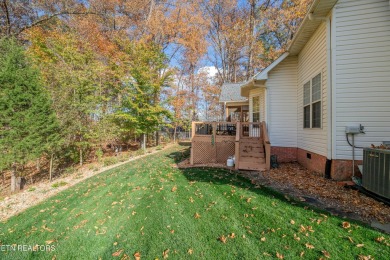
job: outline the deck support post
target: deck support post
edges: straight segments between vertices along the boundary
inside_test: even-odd
[[[241,124],[242,123],[238,122],[236,124],[236,131],[235,148],[235,169],[238,170],[239,168],[240,150],[240,144],[241,128]]]

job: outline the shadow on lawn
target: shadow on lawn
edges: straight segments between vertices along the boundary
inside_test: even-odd
[[[239,172],[232,170],[217,168],[200,167],[198,168],[194,168],[180,169],[183,174],[188,180],[189,182],[193,181],[200,182],[211,183],[217,185],[232,185],[239,188],[242,188],[255,193],[262,196],[272,197],[281,201],[288,204],[292,204],[295,206],[303,208],[308,207],[314,210],[319,213],[327,213],[325,210],[318,209],[293,198],[286,196],[283,194],[270,188],[263,186],[259,186],[251,183],[251,181],[246,178],[242,177]],[[166,156],[173,159],[175,163],[179,163],[190,156],[190,149],[183,149],[183,150],[171,153]]]
[[[240,175],[239,172],[232,170],[217,168],[198,167],[200,168],[194,168],[180,169],[183,174],[188,180],[190,182],[192,181],[210,183],[217,185],[232,185],[236,187],[245,189],[259,195],[277,199],[283,203],[292,205],[296,207],[312,210],[316,213],[321,214],[332,215],[337,218],[344,221],[345,220],[343,216],[349,217],[342,212],[337,212],[332,209],[330,210],[320,208],[314,204],[309,204],[301,201],[293,197],[288,196],[271,188],[261,185],[252,184],[250,180]],[[171,153],[167,156],[175,161],[175,163],[179,163],[190,156],[190,149],[184,149],[180,151]],[[350,221],[370,228],[368,224],[355,219],[350,219]]]

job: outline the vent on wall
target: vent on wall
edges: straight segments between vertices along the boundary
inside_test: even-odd
[[[379,195],[388,199],[390,199],[390,150],[377,149],[365,148],[363,152],[363,173],[362,184],[364,188]]]

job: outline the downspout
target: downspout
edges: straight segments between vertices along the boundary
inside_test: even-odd
[[[333,97],[332,84],[332,27],[332,23],[331,16],[328,16],[326,20],[327,36],[327,75],[328,75],[327,82],[327,115],[328,119],[327,134],[327,159],[325,169],[325,178],[330,179],[331,177],[331,169],[333,149],[333,137],[332,133],[333,127],[333,120],[332,111],[333,113],[332,104]]]
[[[309,17],[310,20],[318,20],[326,22],[326,37],[327,69],[327,158],[325,166],[325,178],[330,179],[331,177],[331,170],[333,150],[333,121],[333,117],[332,113],[333,113],[332,105],[333,101],[332,82],[332,40],[333,42],[332,35],[332,25],[331,16],[323,17],[317,17],[310,12]]]

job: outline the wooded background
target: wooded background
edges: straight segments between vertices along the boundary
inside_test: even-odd
[[[44,158],[49,165],[51,175],[54,159],[81,164],[86,160],[133,141],[138,141],[145,147],[145,137],[162,129],[187,129],[192,120],[207,119],[214,120],[222,116],[218,101],[221,85],[225,82],[243,82],[264,68],[284,52],[296,29],[308,9],[311,0],[130,0],[30,0],[0,0],[0,171],[11,171],[14,177],[20,175],[26,163]]]

